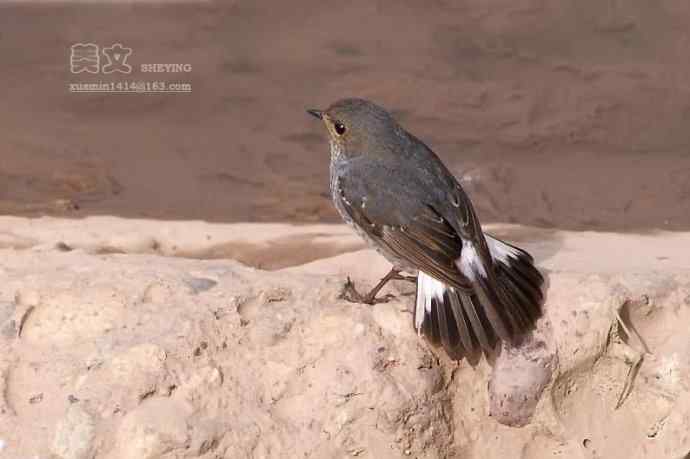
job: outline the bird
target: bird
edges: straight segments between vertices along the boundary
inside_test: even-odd
[[[308,113],[322,121],[327,130],[330,149],[330,193],[336,211],[365,241],[392,264],[391,270],[367,294],[359,294],[349,276],[344,288],[345,298],[350,301],[371,304],[381,301],[376,296],[389,280],[411,280],[416,282],[413,325],[432,345],[442,348],[451,359],[477,362],[480,357],[493,355],[499,342],[515,344],[532,329],[542,313],[544,278],[528,252],[484,232],[472,203],[458,181],[431,148],[400,125],[386,109],[366,99],[346,98],[334,102],[326,110],[308,109]]]

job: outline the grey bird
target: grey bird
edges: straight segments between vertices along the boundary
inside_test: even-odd
[[[344,220],[354,228],[361,237],[392,263],[392,270],[366,295],[359,294],[349,279],[346,287],[350,301],[375,304],[378,291],[391,279],[406,279],[401,273],[416,274],[415,329],[436,346],[441,345],[452,359],[476,362],[482,354],[491,355],[498,341],[513,343],[532,327],[541,314],[544,279],[527,252],[483,232],[471,202],[454,176],[430,148],[398,124],[386,110],[367,100],[350,98],[337,101],[325,110],[307,110],[310,114],[322,120],[328,130],[330,146],[330,191],[335,207]]]

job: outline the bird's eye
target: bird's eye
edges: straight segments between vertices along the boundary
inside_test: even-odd
[[[341,136],[346,132],[346,128],[345,125],[340,122],[336,122],[334,125],[335,132],[340,136]]]

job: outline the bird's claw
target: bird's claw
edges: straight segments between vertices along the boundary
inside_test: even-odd
[[[348,275],[347,280],[343,286],[338,298],[354,303],[364,303],[364,298],[356,289],[353,281],[352,281]]]
[[[370,292],[364,296],[356,290],[355,284],[348,275],[347,280],[343,286],[338,298],[353,303],[372,305],[379,303],[384,303],[395,297],[389,294],[379,298],[375,298],[375,292]]]

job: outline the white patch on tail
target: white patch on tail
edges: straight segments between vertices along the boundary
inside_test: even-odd
[[[420,271],[419,270],[417,281],[417,295],[415,313],[415,327],[418,333],[421,333],[421,329],[426,313],[431,314],[431,304],[432,298],[436,298],[439,302],[443,302],[443,296],[446,289],[446,285],[430,276]]]
[[[505,264],[509,264],[511,259],[518,259],[520,252],[516,249],[490,236],[486,235],[487,244],[493,259],[501,262]]]
[[[487,277],[485,269],[473,243],[468,241],[463,241],[460,259],[456,260],[456,264],[462,273],[469,279],[473,281],[476,279],[476,274],[478,273],[483,277]]]

